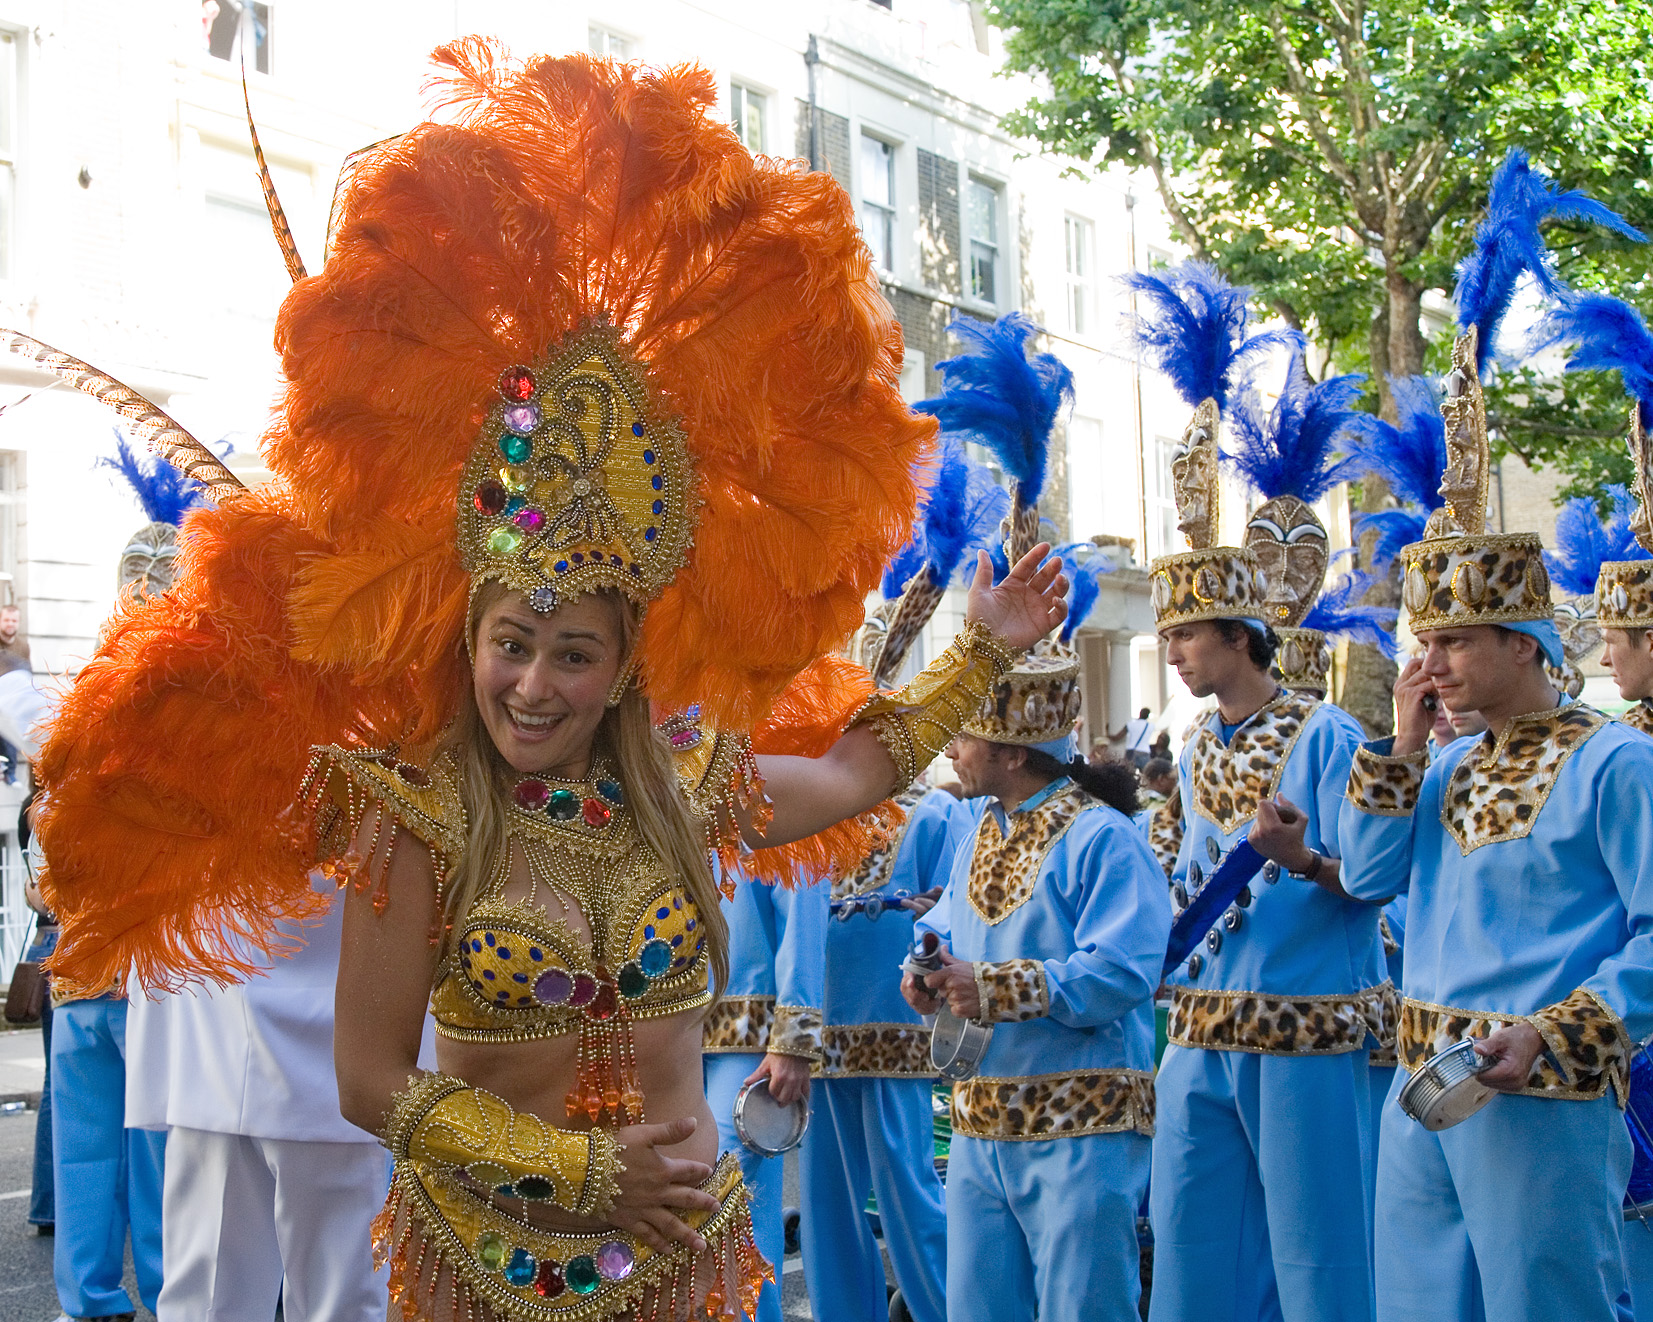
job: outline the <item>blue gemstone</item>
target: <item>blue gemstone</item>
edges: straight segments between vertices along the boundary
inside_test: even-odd
[[[502,945],[497,950],[498,957],[503,960],[507,960],[511,958],[511,953],[510,949]]]
[[[612,803],[619,805],[624,804],[624,795],[621,785],[613,780],[603,779],[596,782],[596,787],[600,795]]]
[[[683,937],[680,933],[671,939],[671,944],[674,948],[682,944]]]
[[[522,983],[526,983],[528,980],[526,973],[519,972],[512,975],[515,982]]]
[[[645,925],[644,934],[646,938],[654,938],[656,928],[651,924],[646,926]]]
[[[646,465],[653,465],[655,462],[655,453],[650,449],[644,450],[643,459]]]
[[[651,940],[645,944],[640,953],[639,962],[645,975],[651,978],[658,977],[668,969],[672,958],[670,945],[661,940]]]
[[[663,478],[657,473],[652,479],[652,487],[656,490],[663,490]]]
[[[657,533],[657,529],[651,526],[645,530],[645,541],[653,542]]]
[[[696,926],[696,922],[693,918],[686,920],[686,930],[693,931]]]
[[[480,952],[482,949],[482,945],[481,941],[477,939],[473,939],[472,943],[471,943],[473,951]]]
[[[530,947],[529,954],[532,961],[539,962],[543,960],[543,953],[538,947]]]
[[[490,981],[495,980],[496,976],[495,972],[492,970],[485,970],[483,976],[485,979]]]
[[[537,1269],[537,1263],[533,1255],[523,1248],[517,1247],[503,1270],[503,1277],[509,1285],[520,1287],[532,1285]]]
[[[473,981],[472,985],[475,991],[482,992],[485,990],[482,983],[477,981]]]
[[[566,572],[568,568],[568,562],[565,560],[556,562],[554,568],[555,572]]]
[[[664,505],[662,500],[655,500],[652,505],[652,512],[658,514],[663,513]]]
[[[496,999],[502,1001],[508,1001],[510,998],[510,993],[504,989],[496,993]]]
[[[682,899],[680,895],[673,895],[673,906],[674,910],[682,908]]]
[[[571,558],[575,564],[579,564],[583,563],[584,557],[583,553],[574,553]]]
[[[489,932],[484,932],[484,939],[490,947],[495,945],[496,939],[493,933]]]
[[[503,513],[505,517],[510,517],[523,508],[526,504],[526,500],[520,496],[513,496],[508,499]]]
[[[657,910],[656,918],[662,920],[663,920],[669,917],[671,911],[667,907],[662,907]]]
[[[633,434],[640,437],[644,434],[645,428],[643,422],[633,422],[632,428]]]
[[[612,554],[610,558],[612,563],[616,565],[621,565],[624,563],[622,557],[617,554]]]

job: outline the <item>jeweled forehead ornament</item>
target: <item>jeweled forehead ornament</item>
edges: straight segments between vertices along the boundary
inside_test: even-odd
[[[620,591],[642,612],[683,565],[691,542],[696,501],[692,463],[678,423],[651,387],[646,367],[629,351],[614,326],[588,322],[536,363],[507,368],[459,487],[458,537],[462,561],[475,587],[490,578],[526,595],[533,609],[546,614],[571,597],[605,588]]]

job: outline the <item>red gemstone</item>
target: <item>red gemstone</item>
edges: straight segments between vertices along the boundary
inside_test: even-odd
[[[477,511],[485,515],[497,515],[504,510],[508,498],[503,486],[496,482],[489,481],[480,486],[474,494],[473,503]]]
[[[612,814],[608,806],[599,799],[594,797],[585,799],[583,806],[583,817],[586,824],[593,829],[604,827],[609,824]]]
[[[597,986],[596,992],[588,1011],[591,1018],[601,1021],[605,1021],[613,1017],[618,1007],[618,995],[615,984],[610,981],[604,981]]]
[[[535,812],[544,808],[550,797],[550,791],[544,783],[536,779],[527,779],[518,783],[513,792],[513,799],[517,806],[526,811]]]
[[[416,788],[427,788],[431,783],[431,778],[423,769],[413,764],[399,761],[395,768],[396,774],[406,783]]]
[[[500,379],[499,388],[502,395],[508,400],[519,403],[528,401],[534,393],[535,383],[533,375],[526,367],[514,366],[505,370]]]
[[[535,1292],[542,1298],[555,1298],[565,1290],[565,1282],[562,1266],[554,1260],[544,1259],[540,1263],[533,1283]]]

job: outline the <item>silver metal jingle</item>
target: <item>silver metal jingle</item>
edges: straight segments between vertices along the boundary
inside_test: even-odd
[[[1188,907],[1189,897],[1186,888],[1179,883],[1173,883],[1171,890],[1171,897],[1174,903],[1179,909]]]
[[[1191,861],[1188,870],[1189,883],[1196,890],[1204,883],[1204,872],[1200,865],[1197,861]]]
[[[1239,931],[1244,922],[1242,912],[1237,908],[1232,907],[1224,914],[1224,927],[1231,933]]]
[[[1281,871],[1279,864],[1273,860],[1267,860],[1261,870],[1264,880],[1270,884],[1277,884],[1279,880]]]
[[[1253,896],[1249,886],[1242,888],[1235,898],[1235,903],[1241,908],[1248,908],[1252,902]]]
[[[1191,979],[1197,979],[1202,971],[1204,962],[1203,958],[1196,953],[1190,956],[1187,961],[1187,976]]]
[[[1207,836],[1205,842],[1207,857],[1214,866],[1219,862],[1222,852],[1215,837]]]
[[[1220,930],[1213,928],[1206,935],[1206,945],[1211,954],[1215,955],[1219,953],[1223,943],[1223,938]]]

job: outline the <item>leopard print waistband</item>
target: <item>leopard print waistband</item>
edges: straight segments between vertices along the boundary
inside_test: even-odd
[[[776,1020],[776,998],[772,996],[730,996],[723,998],[712,1007],[703,1024],[703,1051],[707,1053],[763,1053]]]
[[[1352,993],[1287,997],[1245,991],[1203,990],[1175,986],[1168,1020],[1168,1041],[1175,1046],[1283,1055],[1348,1053],[1362,1049],[1371,1037],[1381,1046],[1395,1043],[1396,997],[1392,984],[1387,982]]]
[[[936,1073],[930,1061],[930,1032],[923,1024],[870,1023],[861,1025],[827,1026],[824,1031],[823,1054],[817,1075],[824,1078],[847,1078],[851,1077],[934,1078]]]
[[[978,1077],[954,1084],[951,1111],[954,1135],[999,1141],[1032,1141],[1127,1132],[1153,1136],[1156,1098],[1151,1074],[1121,1068],[1087,1072],[1070,1072],[1014,1078]]]
[[[1564,1000],[1528,1016],[1499,1012],[1469,1010],[1408,999],[1402,1000],[1398,1052],[1400,1064],[1411,1074],[1438,1053],[1467,1037],[1481,1038],[1511,1023],[1527,1023],[1539,1030],[1546,1046],[1536,1059],[1523,1095],[1569,1100],[1596,1100],[1612,1088],[1622,1108],[1628,1098],[1630,1046],[1620,1019],[1593,994],[1580,988]]]

